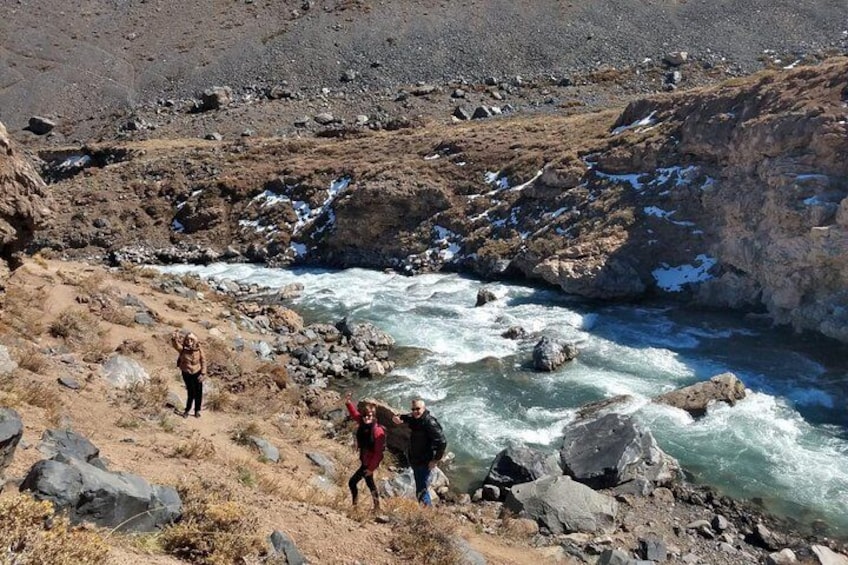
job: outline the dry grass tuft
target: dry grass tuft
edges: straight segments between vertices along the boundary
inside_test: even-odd
[[[55,565],[76,565],[82,563],[95,564],[105,562],[109,549],[100,535],[95,531],[81,527],[71,527],[67,518],[61,515],[54,515],[53,505],[47,501],[37,501],[28,495],[20,494],[0,500],[0,540],[3,551],[3,563],[41,563]]]
[[[52,336],[64,339],[66,343],[75,347],[79,347],[91,341],[94,336],[100,336],[101,332],[98,321],[88,312],[76,309],[67,309],[61,312],[51,324],[49,329]]]
[[[215,447],[211,440],[200,436],[195,433],[189,440],[181,443],[174,447],[170,455],[171,457],[198,460],[206,459],[212,457],[216,452]]]
[[[169,390],[167,384],[166,379],[160,374],[154,374],[147,382],[139,382],[133,383],[122,391],[122,398],[135,409],[141,409],[146,411],[155,413],[165,406]]]
[[[251,436],[260,437],[261,435],[261,431],[258,425],[254,421],[242,422],[231,432],[230,437],[236,443],[240,445],[251,445],[252,443],[250,439]]]
[[[135,325],[135,319],[134,312],[129,308],[110,305],[110,306],[102,308],[99,313],[100,317],[105,321],[113,324],[128,327]]]
[[[34,380],[28,375],[18,369],[0,379],[0,389],[19,402],[48,410],[58,410],[62,404],[61,396],[56,388]]]
[[[230,409],[235,405],[235,396],[227,391],[219,389],[215,389],[204,398],[204,407],[217,412],[225,412]]]
[[[17,351],[17,362],[20,368],[30,371],[37,374],[42,374],[50,365],[48,358],[40,351],[36,347],[25,347]]]
[[[409,562],[423,562],[435,565],[449,565],[460,562],[460,556],[456,545],[457,527],[450,515],[435,508],[423,509],[413,500],[395,498],[387,501],[387,510],[395,522],[393,538],[391,544],[392,549]]]
[[[192,563],[203,565],[219,565],[235,563],[253,562],[264,552],[263,539],[255,533],[260,530],[258,521],[250,509],[232,499],[232,495],[225,484],[214,484],[199,482],[179,489],[183,504],[183,516],[181,521],[163,531],[161,538],[162,547],[169,553]]]
[[[43,320],[47,293],[44,287],[33,288],[16,281],[12,281],[0,299],[0,315],[4,323],[15,332],[30,339],[34,338],[42,334],[45,328]]]

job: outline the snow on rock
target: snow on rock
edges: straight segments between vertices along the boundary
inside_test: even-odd
[[[671,292],[680,292],[685,284],[701,282],[711,279],[712,277],[708,272],[716,263],[716,259],[700,253],[695,259],[695,265],[688,264],[672,267],[665,265],[652,271],[653,278],[655,279],[657,286],[666,291]]]
[[[656,121],[654,117],[657,111],[652,111],[649,115],[628,125],[620,126],[612,130],[611,135],[615,136],[620,134],[627,130],[640,128],[641,127],[651,126],[655,125]]]

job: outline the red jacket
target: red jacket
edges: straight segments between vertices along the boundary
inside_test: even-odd
[[[373,445],[373,449],[360,448],[360,460],[363,466],[370,471],[376,470],[382,460],[386,444],[386,437],[385,430],[375,419],[372,429]],[[359,425],[363,424],[361,415],[354,404],[350,401],[346,401],[346,406],[350,416]]]

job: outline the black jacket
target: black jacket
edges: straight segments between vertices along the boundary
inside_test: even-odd
[[[421,417],[417,419],[408,414],[399,416],[410,428],[411,432],[408,456],[411,466],[425,466],[431,461],[438,461],[443,457],[447,444],[442,428],[437,420],[429,411],[425,411]]]

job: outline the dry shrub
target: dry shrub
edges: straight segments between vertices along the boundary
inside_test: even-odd
[[[76,282],[76,284],[84,294],[91,295],[95,294],[102,290],[104,284],[106,279],[106,276],[104,272],[98,270],[92,273]]]
[[[82,345],[91,341],[93,337],[101,335],[98,321],[88,312],[69,308],[60,313],[52,323],[49,328],[51,335],[64,339],[69,345],[77,347]]]
[[[183,516],[180,522],[164,530],[161,537],[162,547],[169,553],[192,563],[204,565],[219,565],[248,562],[256,559],[262,554],[264,546],[262,538],[257,535],[259,524],[254,512],[234,500],[227,485],[203,481],[178,488],[183,504]]]
[[[100,310],[99,315],[105,321],[117,325],[121,325],[127,327],[132,327],[135,323],[134,311],[130,308],[111,305]]]
[[[138,340],[126,339],[114,350],[123,355],[137,355],[141,357],[146,357],[146,350],[144,342]]]
[[[155,412],[165,406],[169,390],[167,384],[166,380],[160,373],[152,376],[147,382],[136,382],[131,384],[123,390],[122,395],[125,401],[131,405],[134,409],[143,409],[148,411]]]
[[[44,287],[32,288],[12,281],[0,299],[0,313],[4,322],[16,332],[31,339],[41,335],[45,328],[43,320],[44,316],[44,307],[47,300],[47,293]]]
[[[198,460],[207,459],[215,454],[215,447],[211,440],[202,437],[194,433],[190,439],[174,447],[170,455],[171,457]]]
[[[204,407],[217,412],[224,412],[233,407],[235,403],[235,396],[227,391],[219,389],[215,389],[204,398]]]
[[[184,304],[180,303],[173,299],[169,299],[166,304],[170,309],[182,312],[188,312],[189,308]]]
[[[261,436],[261,431],[258,425],[254,421],[242,422],[231,432],[230,437],[234,442],[240,445],[251,445],[250,436],[258,437]]]
[[[40,351],[34,347],[25,347],[19,350],[18,349],[17,362],[20,368],[39,374],[40,374],[46,370],[50,364],[48,358]]]
[[[444,513],[435,508],[422,509],[416,501],[405,499],[388,499],[387,509],[395,522],[393,529],[394,535],[391,544],[392,549],[409,562],[420,562],[435,565],[450,565],[460,562],[460,557],[456,543],[457,538],[456,527],[449,514]]]
[[[62,404],[61,396],[56,387],[50,386],[40,382],[35,381],[28,375],[19,370],[16,370],[0,379],[0,390],[10,394],[20,402],[33,406],[49,410],[57,410]]]
[[[54,515],[53,505],[47,501],[37,501],[28,495],[18,494],[0,500],[0,545],[3,549],[3,563],[67,565],[76,565],[82,563],[94,564],[105,562],[109,549],[105,542],[97,532],[81,527],[71,527],[66,516]]]

